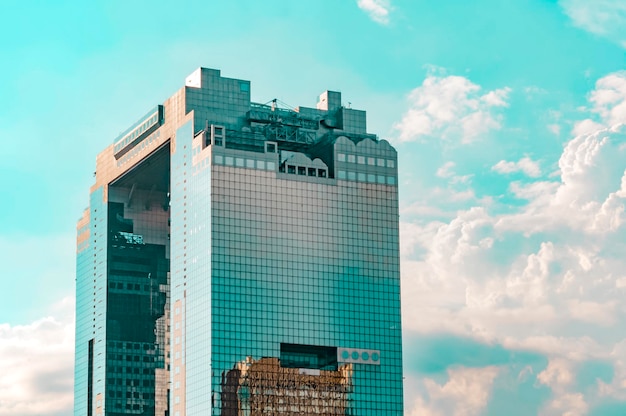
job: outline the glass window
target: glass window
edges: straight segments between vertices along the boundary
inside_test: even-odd
[[[351,154],[349,154],[348,156],[347,154],[347,159],[349,163],[355,163],[355,159],[356,161],[355,155]]]
[[[348,174],[348,179],[351,180],[356,180],[356,173],[352,171],[350,171],[346,174]]]
[[[254,168],[255,166],[255,160],[251,159],[246,159],[246,167],[249,168]]]
[[[368,165],[374,166],[376,162],[375,158],[372,157],[368,157],[367,160]]]
[[[337,348],[333,347],[327,347],[306,345],[290,344],[281,343],[280,354],[280,366],[284,368],[300,368],[317,369],[337,371],[338,367],[337,358]]]
[[[215,155],[215,160],[214,158],[215,164],[222,165],[223,163],[223,156],[221,155]]]
[[[384,167],[385,165],[385,159],[379,158],[377,160],[377,165],[381,167]]]
[[[234,161],[233,157],[227,156],[225,158],[225,165],[232,166],[233,166],[234,162]]]
[[[391,176],[390,176],[388,177],[387,178],[387,183],[390,185],[395,185],[395,177]]]
[[[236,158],[236,166],[239,167],[244,167],[244,159],[242,158]]]
[[[366,174],[364,173],[359,172],[358,175],[358,180],[361,181],[365,182],[366,178]]]
[[[298,175],[306,175],[306,167],[300,166],[297,167]]]
[[[368,174],[367,177],[367,181],[371,183],[377,182],[376,181],[376,175],[372,174]]]
[[[288,165],[287,168],[287,173],[290,174],[295,174],[296,172],[296,167],[293,165]]]
[[[266,153],[276,153],[276,144],[272,142],[266,142],[265,145],[265,149]]]
[[[337,160],[340,162],[345,162],[346,160],[346,155],[342,153],[338,153],[337,156]]]
[[[392,168],[396,167],[395,166],[395,161],[393,160],[387,160],[387,167]]]
[[[263,161],[259,160],[258,162],[257,160],[257,168],[263,170],[265,169],[265,161]]]
[[[381,175],[378,175],[377,178],[377,182],[380,184],[385,184],[385,178],[386,180],[385,176]]]
[[[274,171],[276,169],[275,166],[275,162],[268,161],[266,164],[266,169]]]
[[[314,176],[312,177],[316,176],[316,169],[314,168],[308,168],[308,176]]]
[[[346,179],[346,171],[338,171],[338,179]]]
[[[357,159],[357,163],[360,164],[365,164],[365,157],[363,156],[358,156]]]

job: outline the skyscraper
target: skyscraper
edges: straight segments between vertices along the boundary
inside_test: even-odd
[[[200,68],[188,77],[183,88],[141,118],[98,155],[95,180],[87,207],[77,226],[77,269],[75,399],[75,415],[255,415],[259,414],[402,415],[402,371],[398,224],[397,153],[390,144],[366,132],[366,112],[342,106],[340,92],[325,91],[315,107],[286,108],[276,100],[264,105],[250,102],[250,82],[222,77],[217,70]]]

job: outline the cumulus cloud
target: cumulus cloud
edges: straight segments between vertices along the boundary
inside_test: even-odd
[[[626,122],[626,71],[622,71],[610,74],[598,80],[596,84],[596,88],[591,94],[590,101],[593,105],[592,111],[598,113],[602,120],[609,126],[614,124]],[[626,4],[624,4],[624,9],[626,12]]]
[[[563,359],[554,359],[549,362],[548,367],[537,376],[537,380],[543,384],[547,385],[554,388],[568,386],[574,381],[574,375],[571,368],[571,363]]]
[[[408,98],[409,108],[398,123],[393,126],[398,133],[398,141],[403,142],[408,142],[434,136],[444,139],[458,139],[463,143],[469,143],[478,140],[480,136],[492,130],[501,129],[501,117],[496,109],[508,106],[508,96],[511,90],[507,87],[482,93],[480,86],[461,76],[440,76],[430,74],[421,85],[409,93]]]
[[[579,136],[593,133],[604,128],[603,124],[594,121],[590,119],[586,119],[575,123],[574,128],[573,126],[572,132],[575,136]]]
[[[617,231],[624,222],[624,199],[626,195],[626,180],[624,176],[626,169],[626,125],[620,125],[576,137],[567,143],[559,160],[560,181],[543,182],[527,185],[516,183],[511,184],[511,191],[518,197],[529,199],[529,204],[516,214],[502,217],[498,220],[498,226],[502,229],[522,231],[528,234],[565,227],[597,234]]]
[[[487,343],[497,343],[510,350],[540,352],[549,362],[524,374],[535,389],[549,390],[550,397],[536,410],[544,415],[585,414],[605,397],[626,401],[626,308],[622,299],[626,293],[626,261],[623,254],[626,249],[626,124],[607,124],[622,121],[622,103],[626,101],[626,95],[622,90],[622,73],[598,80],[596,88],[589,96],[589,110],[598,124],[590,132],[576,135],[565,144],[558,160],[558,172],[548,179],[527,183],[517,181],[510,184],[506,194],[520,200],[518,204],[502,209],[495,197],[494,207],[480,205],[478,198],[466,199],[464,207],[453,206],[451,218],[440,217],[435,222],[428,218],[404,220],[402,262],[404,327],[408,331],[424,335],[450,333]],[[452,414],[456,411],[441,401],[444,383],[421,386],[422,395],[414,404],[416,411],[427,415]],[[608,363],[615,375],[583,389],[578,384],[579,371],[586,360],[601,360]],[[539,165],[527,156],[515,161],[502,160],[491,169],[503,173],[521,172],[533,178],[542,175]],[[437,177],[452,179],[458,164],[450,159],[437,170]]]
[[[513,229],[516,218],[528,221],[533,217],[527,213],[492,216],[484,209],[473,208],[458,214],[450,223],[435,222],[421,226],[414,225],[400,236],[410,242],[405,245],[403,269],[405,294],[413,300],[404,302],[407,328],[426,332],[437,330],[437,321],[447,323],[448,329],[474,335],[482,334],[486,337],[514,335],[535,335],[525,324],[559,325],[564,322],[585,322],[613,327],[624,312],[617,307],[620,295],[615,291],[624,265],[621,260],[608,261],[601,256],[605,249],[614,250],[624,234],[624,229],[612,239],[583,237],[590,233],[595,236],[595,230],[574,224],[570,230],[572,241],[560,242],[561,230],[549,235],[550,229],[546,228],[535,252],[525,253],[524,246],[514,237],[516,232],[525,232],[524,228]],[[539,198],[545,205],[558,194],[558,187],[542,187],[549,196]],[[430,310],[427,315],[423,309],[439,304],[441,308],[440,314]],[[555,210],[548,214],[556,221],[563,212]],[[547,218],[539,218],[540,224],[549,223]],[[516,324],[529,332],[523,333]],[[589,224],[595,224],[593,215]],[[505,257],[497,253],[506,253]]]
[[[499,173],[506,174],[518,172],[522,172],[526,175],[532,177],[537,177],[541,175],[541,170],[538,162],[534,161],[528,157],[522,157],[519,161],[515,162],[511,162],[502,160],[492,167],[492,171],[493,170]]]
[[[535,205],[546,204],[550,204],[550,198],[559,186],[558,182],[548,181],[541,181],[530,183],[522,183],[518,181],[510,183],[510,191],[516,198],[531,200]]]
[[[556,328],[585,324],[614,328],[625,318],[626,310],[619,307],[622,294],[615,289],[622,285],[625,264],[621,258],[606,258],[604,253],[619,250],[626,238],[623,215],[626,193],[626,155],[620,153],[626,138],[626,127],[574,139],[564,147],[560,163],[561,181],[542,181],[527,185],[512,183],[512,192],[519,198],[527,199],[528,203],[512,213],[493,215],[485,208],[475,207],[458,212],[450,221],[402,223],[402,264],[405,328],[419,332],[447,331],[488,340],[540,336],[532,328],[554,328],[558,341],[544,344],[542,348],[554,347],[554,354],[566,354],[561,346],[573,343]],[[440,173],[445,176],[451,174],[452,164],[445,164]]]
[[[579,135],[589,134],[604,128],[608,128],[621,123],[626,123],[626,71],[619,71],[607,75],[601,78],[596,82],[595,89],[590,93],[589,100],[591,105],[589,109],[596,119],[588,118],[575,123],[572,134]]]
[[[537,379],[539,383],[549,386],[554,393],[554,397],[550,401],[542,410],[541,415],[565,415],[572,416],[583,415],[587,413],[588,406],[581,393],[574,393],[567,391],[576,378],[572,369],[572,363],[563,359],[557,358],[551,360],[545,370],[538,374]]]
[[[498,367],[489,366],[481,368],[470,368],[460,367],[447,370],[448,381],[442,385],[429,378],[425,378],[423,382],[427,393],[427,399],[418,398],[415,403],[413,409],[409,410],[411,416],[436,415],[470,416],[481,414],[488,402],[494,381],[499,372]]]
[[[520,336],[516,334],[507,335],[502,342],[503,347],[513,350],[530,350],[544,355],[553,359],[566,360],[571,363],[594,359],[605,359],[610,356],[609,348],[588,336],[559,336],[535,333],[530,335]],[[536,319],[530,319],[536,323]]]
[[[45,414],[58,416],[70,414],[73,403],[73,371],[74,325],[73,314],[74,304],[72,299],[65,299],[53,308],[53,316],[43,318],[26,325],[18,325],[0,324],[0,398],[0,416],[32,416]]]
[[[389,23],[389,16],[391,9],[391,5],[389,0],[357,0],[358,7],[364,11],[369,15],[371,19],[378,23],[385,25]]]
[[[574,25],[597,35],[605,37],[617,43],[626,48],[626,4],[621,0],[595,0],[591,2],[587,0],[560,0],[559,3],[567,15],[571,18]]]
[[[586,415],[588,411],[588,405],[585,401],[583,394],[579,393],[565,393],[556,395],[550,402],[539,414],[543,416],[579,416]]]
[[[583,321],[602,326],[612,326],[617,318],[616,313],[616,301],[612,300],[607,302],[585,301],[581,301],[573,298],[572,300],[568,301],[569,311],[573,319]]]
[[[614,376],[612,381],[608,383],[601,381],[598,382],[599,392],[600,397],[608,397],[622,401],[626,401],[626,339],[625,339],[615,345],[611,354],[615,362],[614,370],[615,370]]]

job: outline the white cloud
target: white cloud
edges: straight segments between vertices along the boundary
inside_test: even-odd
[[[401,255],[408,257],[414,253],[416,249],[427,245],[428,241],[436,231],[436,229],[443,223],[433,222],[429,223],[425,229],[416,224],[404,222],[400,222]]]
[[[603,303],[592,301],[580,301],[576,299],[573,299],[568,301],[570,316],[574,319],[603,326],[612,326],[616,320],[616,301],[601,302]]]
[[[448,381],[442,385],[429,378],[425,378],[423,382],[427,392],[427,401],[419,397],[410,412],[410,416],[435,415],[471,416],[481,414],[488,402],[494,381],[499,372],[498,367],[491,366],[480,368],[467,368],[461,367],[448,370]]]
[[[601,78],[596,82],[595,89],[589,94],[589,101],[591,105],[589,109],[594,115],[596,119],[588,118],[575,123],[573,130],[573,135],[580,135],[589,134],[606,127],[610,127],[622,123],[626,123],[626,71],[619,71],[607,75]]]
[[[554,394],[554,396],[547,405],[542,410],[540,414],[545,415],[562,415],[573,416],[587,414],[588,406],[581,393],[572,393],[568,391],[575,378],[572,363],[566,359],[556,358],[550,360],[546,369],[537,375],[537,381],[551,388]]]
[[[451,177],[455,175],[454,168],[456,164],[452,161],[448,161],[437,170],[436,175],[439,177],[443,178],[447,178]]]
[[[593,133],[603,128],[603,124],[594,121],[590,119],[586,119],[575,123],[573,128],[572,133],[576,136],[584,135]]]
[[[605,359],[610,357],[610,347],[601,344],[597,341],[588,336],[574,337],[557,336],[544,334],[540,335],[531,335],[524,337],[514,334],[504,338],[502,345],[506,348],[514,350],[528,350],[537,352],[557,360],[565,360],[571,363],[592,359]],[[547,323],[543,327],[548,327]]]
[[[439,76],[430,74],[424,81],[422,85],[411,91],[408,97],[409,108],[400,121],[393,126],[399,132],[398,141],[403,142],[415,141],[427,137],[436,136],[442,139],[448,139],[459,138],[462,143],[468,143],[478,140],[480,136],[492,130],[498,130],[501,126],[501,117],[494,109],[508,106],[507,99],[511,90],[507,87],[481,94],[481,87],[462,76]]]
[[[558,172],[547,180],[511,183],[506,196],[518,198],[517,205],[504,205],[496,195],[493,206],[481,206],[476,195],[453,206],[450,217],[440,216],[435,222],[424,218],[404,219],[401,238],[408,243],[402,250],[403,318],[405,330],[423,334],[450,333],[517,351],[531,351],[549,358],[549,366],[524,373],[524,377],[536,379],[535,387],[548,386],[552,395],[539,412],[546,415],[583,414],[607,397],[624,400],[626,394],[626,308],[623,301],[626,285],[624,252],[626,245],[626,124],[606,125],[623,117],[622,103],[626,101],[621,75],[600,79],[589,96],[590,110],[596,119],[585,123],[593,131],[577,135],[566,143],[558,160]],[[433,415],[453,414],[455,410],[444,402],[444,385],[432,381],[423,385],[429,393],[416,400],[414,412]],[[599,381],[579,392],[578,373],[585,360],[601,360],[613,366],[615,376],[609,381]],[[541,170],[536,162],[527,157],[518,160],[498,162],[492,169],[501,173],[522,172],[531,177],[541,176]],[[437,170],[437,177],[455,178],[456,160],[449,160]],[[424,190],[423,195],[435,195],[436,186]]]
[[[546,369],[537,375],[537,379],[539,382],[553,388],[569,386],[574,380],[574,375],[569,361],[562,359],[551,359]]]
[[[389,23],[389,16],[391,9],[391,5],[389,0],[357,0],[358,7],[363,10],[369,15],[371,19],[378,23],[385,25]]]
[[[466,185],[470,183],[474,175],[473,174],[463,175],[457,175],[454,169],[456,164],[450,161],[443,164],[436,172],[436,176],[441,178],[448,179],[448,183],[452,185],[458,185],[456,184]],[[460,191],[465,195],[470,198],[475,198],[474,192],[469,189],[465,189],[465,191]]]
[[[549,402],[549,403],[540,413],[541,416],[581,416],[587,414],[588,410],[588,406],[582,393],[563,393],[563,394],[559,394]]]
[[[626,339],[625,339],[615,345],[611,354],[616,363],[614,376],[612,381],[608,383],[605,383],[601,381],[598,383],[599,391],[599,395],[602,397],[611,397],[621,401],[626,401]]]
[[[516,181],[510,184],[510,192],[517,198],[531,200],[536,204],[548,204],[551,197],[560,185],[556,182],[548,181],[540,181],[526,184]]]
[[[499,173],[505,174],[517,172],[522,172],[528,176],[533,177],[537,177],[541,175],[541,170],[539,164],[528,157],[523,157],[517,162],[510,162],[502,160],[492,167],[492,171],[493,170]]]
[[[510,92],[510,88],[505,88],[501,89],[495,90],[489,92],[481,97],[480,100],[486,104],[491,107],[506,107],[509,105],[506,101]]]
[[[624,211],[626,192],[626,145],[626,127],[575,138],[566,145],[560,160],[561,181],[542,181],[526,185],[515,182],[511,184],[511,192],[519,198],[528,199],[528,204],[511,213],[493,216],[486,209],[476,207],[460,211],[450,222],[403,223],[403,283],[406,328],[423,333],[440,330],[444,322],[447,330],[465,335],[502,339],[511,336],[523,337],[539,335],[532,330],[534,324],[559,326],[591,323],[613,329],[626,312],[618,307],[620,296],[616,289],[622,280],[625,263],[620,260],[607,261],[603,256],[604,251],[615,251],[626,238]],[[522,232],[529,240],[536,233],[541,233],[543,239],[532,244],[537,248],[529,253],[527,245],[509,243],[510,237]],[[453,163],[446,163],[439,171],[440,176],[452,175]],[[471,197],[465,204],[474,204],[478,201]],[[495,253],[504,253],[509,257],[502,259]],[[530,163],[521,163],[530,173]]]
[[[592,1],[584,0],[560,0],[559,3],[566,13],[572,20],[574,25],[597,35],[605,37],[626,48],[626,3],[621,0],[596,0]]]
[[[499,218],[497,227],[502,230],[517,230],[529,234],[566,227],[597,234],[619,230],[626,219],[624,215],[624,205],[626,194],[626,185],[624,175],[626,168],[626,125],[617,125],[609,129],[600,130],[590,134],[578,136],[567,143],[559,160],[560,182],[540,182],[529,185],[511,184],[512,193],[519,197],[529,199],[529,203],[517,213]]]
[[[61,415],[71,414],[73,402],[73,362],[74,340],[74,322],[73,318],[74,304],[72,299],[65,299],[53,308],[54,317],[50,316],[26,325],[18,325],[0,324],[0,398],[0,416]]]
[[[607,126],[626,122],[626,71],[622,71],[610,74],[598,80],[596,84],[596,88],[591,94],[590,101],[593,105],[592,111],[598,113]],[[626,12],[626,3],[624,3],[624,8]]]

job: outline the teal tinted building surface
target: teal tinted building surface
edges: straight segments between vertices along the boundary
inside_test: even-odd
[[[255,415],[259,414],[398,415],[403,414],[398,227],[397,158],[394,148],[366,131],[365,112],[341,106],[341,93],[328,91],[322,94],[315,108],[284,109],[250,102],[250,82],[222,77],[219,71],[201,68],[188,77],[183,88],[141,119],[98,156],[96,180],[88,207],[78,225],[75,415]]]

